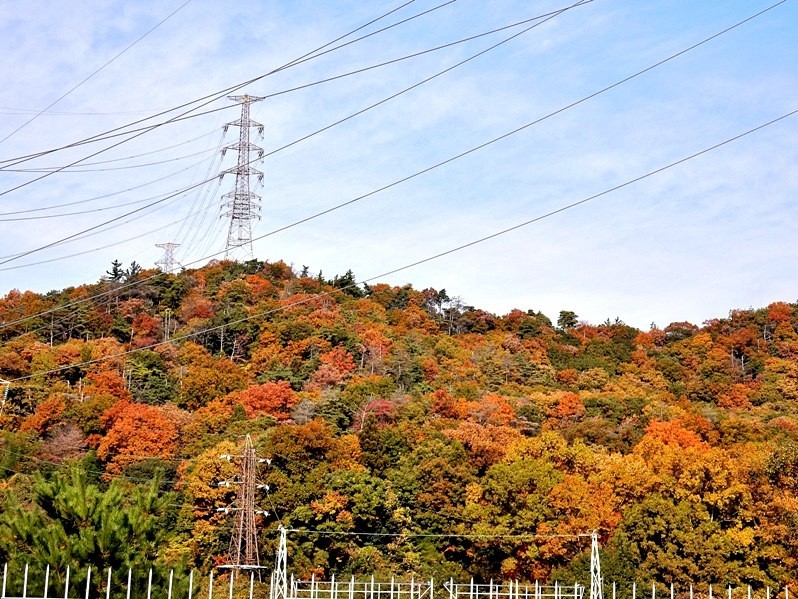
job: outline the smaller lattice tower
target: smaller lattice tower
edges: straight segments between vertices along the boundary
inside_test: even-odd
[[[591,535],[591,558],[590,567],[591,585],[589,599],[603,599],[603,580],[601,572],[600,558],[598,540],[598,534],[595,530]],[[614,589],[613,594],[614,597]]]
[[[243,453],[239,456],[223,455],[221,457],[230,461],[236,460],[240,462],[240,471],[238,479],[222,481],[218,485],[229,487],[235,484],[238,488],[236,498],[232,507],[217,508],[217,511],[227,513],[233,512],[235,517],[227,561],[224,567],[237,570],[246,569],[260,569],[260,564],[257,539],[256,515],[268,515],[267,511],[256,509],[256,494],[259,489],[268,489],[267,485],[259,484],[257,469],[259,463],[270,463],[269,459],[258,459],[250,435],[246,435]]]
[[[164,257],[155,263],[157,266],[161,267],[162,272],[169,274],[173,273],[175,264],[174,251],[181,244],[170,242],[165,243],[155,244],[155,246],[164,250]]]
[[[243,95],[227,97],[241,105],[241,115],[239,119],[224,126],[225,133],[230,126],[239,126],[239,142],[223,147],[223,154],[228,150],[237,150],[237,165],[220,173],[222,177],[226,174],[235,174],[235,186],[233,190],[222,196],[224,202],[222,206],[228,210],[221,215],[230,219],[225,251],[225,258],[234,258],[233,254],[240,253],[249,260],[254,257],[252,245],[252,221],[260,218],[260,197],[250,190],[250,178],[255,175],[260,183],[263,179],[263,173],[252,166],[253,161],[262,157],[264,153],[263,149],[250,142],[250,129],[255,127],[261,136],[264,129],[263,125],[250,119],[250,104],[259,101],[264,97]],[[252,158],[252,154],[257,154],[257,158]]]

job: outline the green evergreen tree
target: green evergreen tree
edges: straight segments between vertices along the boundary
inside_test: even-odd
[[[108,280],[114,282],[120,282],[123,278],[125,276],[125,272],[120,261],[115,259],[111,265],[111,269],[106,272],[108,276]]]
[[[110,567],[115,571],[130,568],[142,572],[155,564],[167,534],[167,508],[173,501],[172,494],[159,492],[159,476],[146,487],[133,486],[116,478],[106,489],[89,481],[84,469],[74,465],[69,471],[55,473],[49,480],[40,474],[35,475],[30,492],[30,504],[26,505],[15,494],[7,493],[0,517],[0,556],[17,568],[25,564],[42,571],[49,564],[56,580],[62,579],[68,565],[73,573],[73,582],[78,583],[89,565],[96,572]]]

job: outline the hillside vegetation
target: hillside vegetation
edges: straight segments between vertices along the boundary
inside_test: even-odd
[[[684,322],[642,332],[617,320],[593,326],[564,310],[556,323],[534,309],[497,316],[453,300],[442,290],[356,284],[352,272],[331,279],[295,272],[284,263],[222,262],[172,275],[115,264],[99,283],[42,294],[13,291],[0,300],[0,378],[12,381],[0,418],[0,562],[41,568],[50,562],[61,577],[65,565],[107,567],[180,564],[205,571],[225,560],[232,517],[216,510],[232,503],[236,489],[217,485],[237,472],[220,454],[235,454],[250,433],[259,455],[273,459],[259,474],[271,489],[259,499],[262,562],[272,560],[278,521],[289,527],[290,568],[300,576],[367,573],[486,579],[585,578],[590,540],[576,535],[599,531],[606,580],[645,580],[685,587],[690,581],[779,586],[798,581],[798,304],[778,303],[757,310],[735,310],[700,327]]]

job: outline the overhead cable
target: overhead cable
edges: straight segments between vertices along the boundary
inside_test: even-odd
[[[265,238],[336,210],[423,174],[510,136],[589,100],[660,66],[727,33],[782,4],[787,0],[782,0],[753,15],[742,20],[660,61],[576,101],[568,105],[504,134],[441,162],[368,193],[309,216],[254,238],[253,242]],[[222,254],[224,250],[187,263],[187,267]],[[23,322],[27,319],[38,317],[34,315],[0,326],[0,330],[6,327]],[[89,297],[76,302],[90,301]],[[53,312],[60,308],[52,308]]]
[[[710,146],[597,193],[548,212],[463,244],[367,278],[360,283],[369,283],[438,259],[477,245],[582,205],[649,178],[732,143],[798,114],[798,108]],[[201,335],[283,311],[286,307],[282,307],[256,312],[244,317],[172,338],[168,340],[154,343],[138,348],[120,352],[95,359],[83,361],[11,379],[9,382],[13,383],[78,367],[82,367],[131,354],[140,351],[149,350],[169,344],[197,337]],[[331,291],[300,299],[291,304],[291,308],[314,300],[321,296],[329,296],[347,289],[356,287],[358,283],[353,284]]]
[[[162,126],[229,109],[235,106],[226,106],[192,114],[197,109],[219,99],[215,98],[182,114],[158,123],[139,128],[116,132],[123,127],[111,131],[116,133],[102,137],[96,136],[86,140],[34,155],[25,156],[15,163],[4,166],[0,166],[0,170],[9,170],[12,166],[47,153],[98,141],[102,141],[131,134],[131,137],[106,147],[90,155],[63,167],[57,168],[41,176],[1,192],[1,196],[36,182],[44,178],[69,168],[81,162],[120,145]],[[484,32],[466,37],[431,48],[330,77],[260,96],[260,99],[267,99],[319,85],[401,62],[497,33],[509,29],[514,28],[545,17],[555,16],[573,8],[592,2],[594,0],[578,0],[580,1],[566,8],[523,20]],[[449,0],[445,5],[456,0]]]
[[[373,195],[388,188],[415,177],[428,171],[443,165],[465,155],[465,154],[461,154],[442,163],[440,163],[422,171],[375,191],[355,199],[307,218],[282,228],[274,232],[278,232],[306,222],[324,214],[326,214],[346,205],[353,203],[371,195]],[[83,235],[85,233],[94,230],[124,217],[133,212],[131,212],[94,226],[78,232],[54,242],[49,243],[39,247],[18,254],[13,258],[8,258],[4,260],[0,260],[0,265],[3,265],[11,261],[51,247],[66,240]],[[569,8],[577,7],[592,1],[593,0],[581,0]],[[14,188],[5,192],[0,192],[0,196],[17,189],[27,184],[22,184]],[[31,183],[44,177],[53,174],[58,171],[53,171],[29,182]],[[482,36],[486,34],[481,34],[477,36],[473,36],[466,39],[474,39]],[[144,210],[154,204],[154,203],[134,211]],[[484,144],[484,145],[465,153],[467,154],[489,144]],[[560,14],[568,9],[564,9],[555,13],[556,14]],[[491,31],[493,32],[505,29],[507,28],[505,27]],[[438,47],[438,48],[447,47],[452,44],[447,44],[447,45]],[[265,237],[263,236],[257,238],[253,238],[253,241]],[[208,181],[204,181],[203,183],[193,186],[196,187]],[[513,133],[513,132],[505,135],[505,137]],[[491,143],[498,140],[494,140],[487,143]],[[115,145],[118,145],[123,142],[119,142]],[[526,20],[522,22],[530,22]],[[386,65],[390,63],[382,63]],[[72,163],[71,166],[77,163]],[[418,54],[410,56],[417,56]]]
[[[69,144],[31,154],[0,160],[0,164],[10,166],[35,158],[66,149],[111,138],[105,136],[168,114],[195,104],[200,104],[189,112],[196,110],[244,87],[272,75],[317,57],[316,53],[336,42],[329,42],[271,71],[234,85],[151,115],[105,131]],[[410,0],[340,37],[336,41],[346,38],[365,27],[381,20],[415,1]],[[449,0],[443,4],[416,16],[427,14],[436,9],[454,2],[456,0]],[[149,129],[174,121],[170,119],[161,123],[144,128]],[[317,55],[319,56],[338,49],[334,48]],[[119,133],[123,135],[127,133]]]
[[[38,112],[28,120],[0,140],[1,144],[46,112],[81,86],[116,60],[140,42],[192,1],[193,0],[185,0],[181,5],[147,31],[132,43],[125,48],[62,95],[43,109]]]

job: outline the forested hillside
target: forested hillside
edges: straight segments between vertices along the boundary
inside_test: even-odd
[[[272,459],[259,473],[271,490],[260,498],[262,561],[271,561],[278,523],[300,531],[289,536],[290,567],[300,575],[342,573],[407,574],[504,579],[583,578],[590,540],[573,535],[599,530],[605,579],[619,581],[637,579],[684,585],[691,581],[780,586],[798,579],[798,304],[776,303],[759,309],[737,310],[700,326],[682,322],[642,332],[618,320],[589,325],[565,309],[556,322],[526,307],[500,317],[461,303],[442,290],[356,284],[352,272],[331,279],[294,271],[284,263],[222,262],[172,275],[114,263],[102,282],[43,294],[13,291],[0,300],[0,377],[11,382],[0,415],[0,489],[0,562],[117,567],[155,562],[207,569],[225,559],[232,517],[216,509],[231,504],[236,489],[218,485],[236,469],[219,455],[239,452],[244,434],[251,434],[259,454]]]

